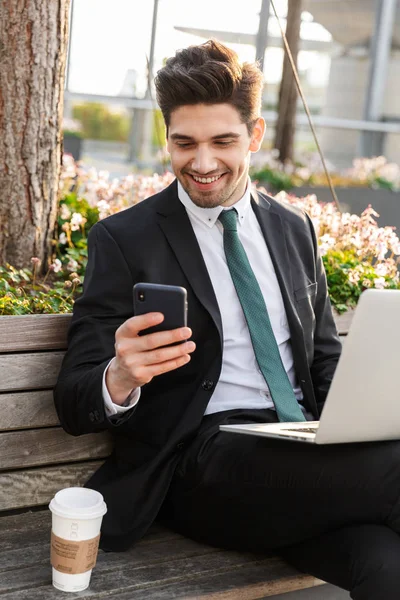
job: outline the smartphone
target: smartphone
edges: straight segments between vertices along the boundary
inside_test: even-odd
[[[187,290],[183,287],[170,285],[147,283],[136,283],[133,288],[134,306],[134,315],[136,316],[152,312],[161,312],[164,316],[164,320],[159,324],[146,329],[140,332],[139,335],[146,335],[154,332],[171,330],[183,327],[187,325]],[[176,342],[170,345],[175,345],[183,342]]]

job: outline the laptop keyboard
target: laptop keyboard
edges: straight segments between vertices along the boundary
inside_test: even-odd
[[[303,428],[289,429],[291,428],[284,429],[284,431],[299,432],[314,433],[317,431],[318,427],[319,426],[314,426],[307,428]]]

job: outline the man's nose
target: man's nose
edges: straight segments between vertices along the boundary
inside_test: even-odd
[[[209,149],[203,147],[203,148],[197,147],[196,154],[192,163],[192,170],[200,174],[207,174],[214,171],[218,170],[218,165],[217,161],[213,156]]]

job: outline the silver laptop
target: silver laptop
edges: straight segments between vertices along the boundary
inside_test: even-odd
[[[358,302],[326,400],[320,420],[296,423],[221,425],[219,430],[237,433],[285,439],[318,444],[325,444],[376,441],[400,439],[400,290],[367,289],[363,292]]]

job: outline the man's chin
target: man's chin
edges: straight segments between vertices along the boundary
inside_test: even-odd
[[[194,204],[202,208],[214,208],[219,206],[228,200],[231,195],[226,186],[216,191],[212,190],[199,191],[194,184],[182,177],[179,179],[182,186]]]
[[[197,206],[203,208],[214,208],[220,206],[221,202],[221,197],[213,195],[207,195],[207,193],[200,194],[198,193],[193,193],[189,192],[188,196],[189,195],[193,203]]]

